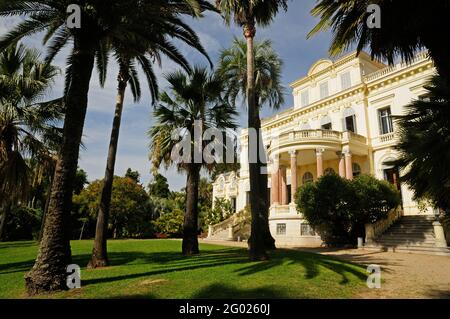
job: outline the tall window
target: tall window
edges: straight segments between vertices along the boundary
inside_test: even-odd
[[[302,179],[302,183],[303,185],[309,182],[313,182],[313,177],[312,173],[308,172],[307,172],[303,175]]]
[[[361,175],[361,168],[359,164],[355,163],[352,164],[353,177],[357,177],[357,176]]]
[[[328,82],[323,82],[325,83],[320,84],[320,98],[323,99],[329,96]]]
[[[276,227],[276,234],[279,235],[286,235],[286,224],[284,223],[280,224],[277,224]]]
[[[346,72],[346,73],[341,74],[341,84],[342,90],[345,90],[351,87],[351,81],[350,72]]]
[[[231,202],[233,213],[236,213],[236,202],[237,204],[236,200],[236,197],[231,197]]]
[[[248,190],[246,193],[246,205],[249,205],[250,203],[250,193]]]
[[[392,120],[391,111],[390,107],[382,109],[381,108],[378,112],[380,129],[380,134],[382,135],[386,134],[394,132],[393,131],[393,125]]]
[[[355,115],[353,115],[345,117],[345,129],[348,131],[352,131],[350,132],[356,133],[356,122]]]
[[[321,120],[321,129],[326,130],[332,130],[332,123],[331,118],[327,115],[328,116],[324,116]]]
[[[305,106],[309,105],[309,92],[310,91],[306,90],[301,93],[301,107],[307,107]]]

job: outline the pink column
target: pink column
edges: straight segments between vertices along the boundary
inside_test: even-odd
[[[288,204],[287,191],[286,171],[286,170],[285,166],[280,169],[281,179],[281,204],[284,205]]]
[[[339,173],[340,177],[345,178],[346,178],[346,172],[345,157],[343,153],[342,152],[338,152],[337,154],[339,159]]]
[[[354,179],[353,178],[352,158],[352,156],[350,152],[346,152],[345,155],[345,160],[346,174],[346,178],[350,180]]]
[[[273,168],[272,166],[271,185],[271,205],[278,205],[280,201],[279,200],[279,172],[278,163],[276,163]]]
[[[294,203],[295,201],[295,194],[297,190],[297,155],[296,151],[292,151],[291,153],[290,151],[291,158],[290,156],[291,172],[291,203]]]
[[[319,149],[317,150],[316,151],[317,172],[317,178],[320,178],[323,174],[323,150]]]

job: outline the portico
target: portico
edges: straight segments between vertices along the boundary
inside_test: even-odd
[[[271,197],[270,201],[272,213],[293,211],[287,206],[295,206],[295,192],[302,185],[315,180],[328,173],[335,173],[344,178],[353,179],[354,174],[369,173],[368,156],[368,150],[364,137],[350,132],[339,132],[327,130],[298,130],[281,133],[278,139],[272,139],[273,143],[267,152],[272,160],[270,168],[270,191]]]

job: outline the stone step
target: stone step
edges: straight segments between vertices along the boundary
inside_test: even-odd
[[[393,246],[420,246],[435,247],[435,241],[424,241],[406,240],[376,240],[375,242],[378,244]]]
[[[445,256],[450,256],[450,249],[448,248],[433,247],[413,246],[395,246],[371,244],[372,245],[364,245],[364,249],[393,252],[409,253],[422,254],[427,254]]]
[[[414,225],[396,224],[398,225],[394,225],[389,229],[415,229],[426,230],[428,229],[433,230],[433,226],[427,225]]]
[[[421,234],[402,233],[386,233],[381,237],[388,238],[397,238],[401,239],[404,238],[409,239],[407,238],[416,239],[430,239],[435,240],[435,238],[434,234],[425,234],[419,233]]]

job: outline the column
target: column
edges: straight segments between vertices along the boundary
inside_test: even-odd
[[[272,165],[271,186],[271,205],[278,205],[280,201],[279,198],[279,165],[278,160],[274,160]]]
[[[323,174],[323,149],[317,149],[316,152],[317,171],[317,178],[320,178]]]
[[[295,194],[297,190],[297,152],[295,151],[291,151],[290,154],[291,175],[291,203],[295,203]]]
[[[286,167],[281,167],[280,170],[281,179],[280,177],[281,191],[281,204],[284,205],[288,204],[287,191],[286,169]]]
[[[337,152],[337,153],[339,160],[339,176],[343,178],[346,178],[346,173],[345,158],[344,154],[341,152]]]
[[[351,180],[353,179],[353,175],[352,158],[352,154],[348,151],[349,152],[345,152],[345,159],[346,177],[347,179]]]

